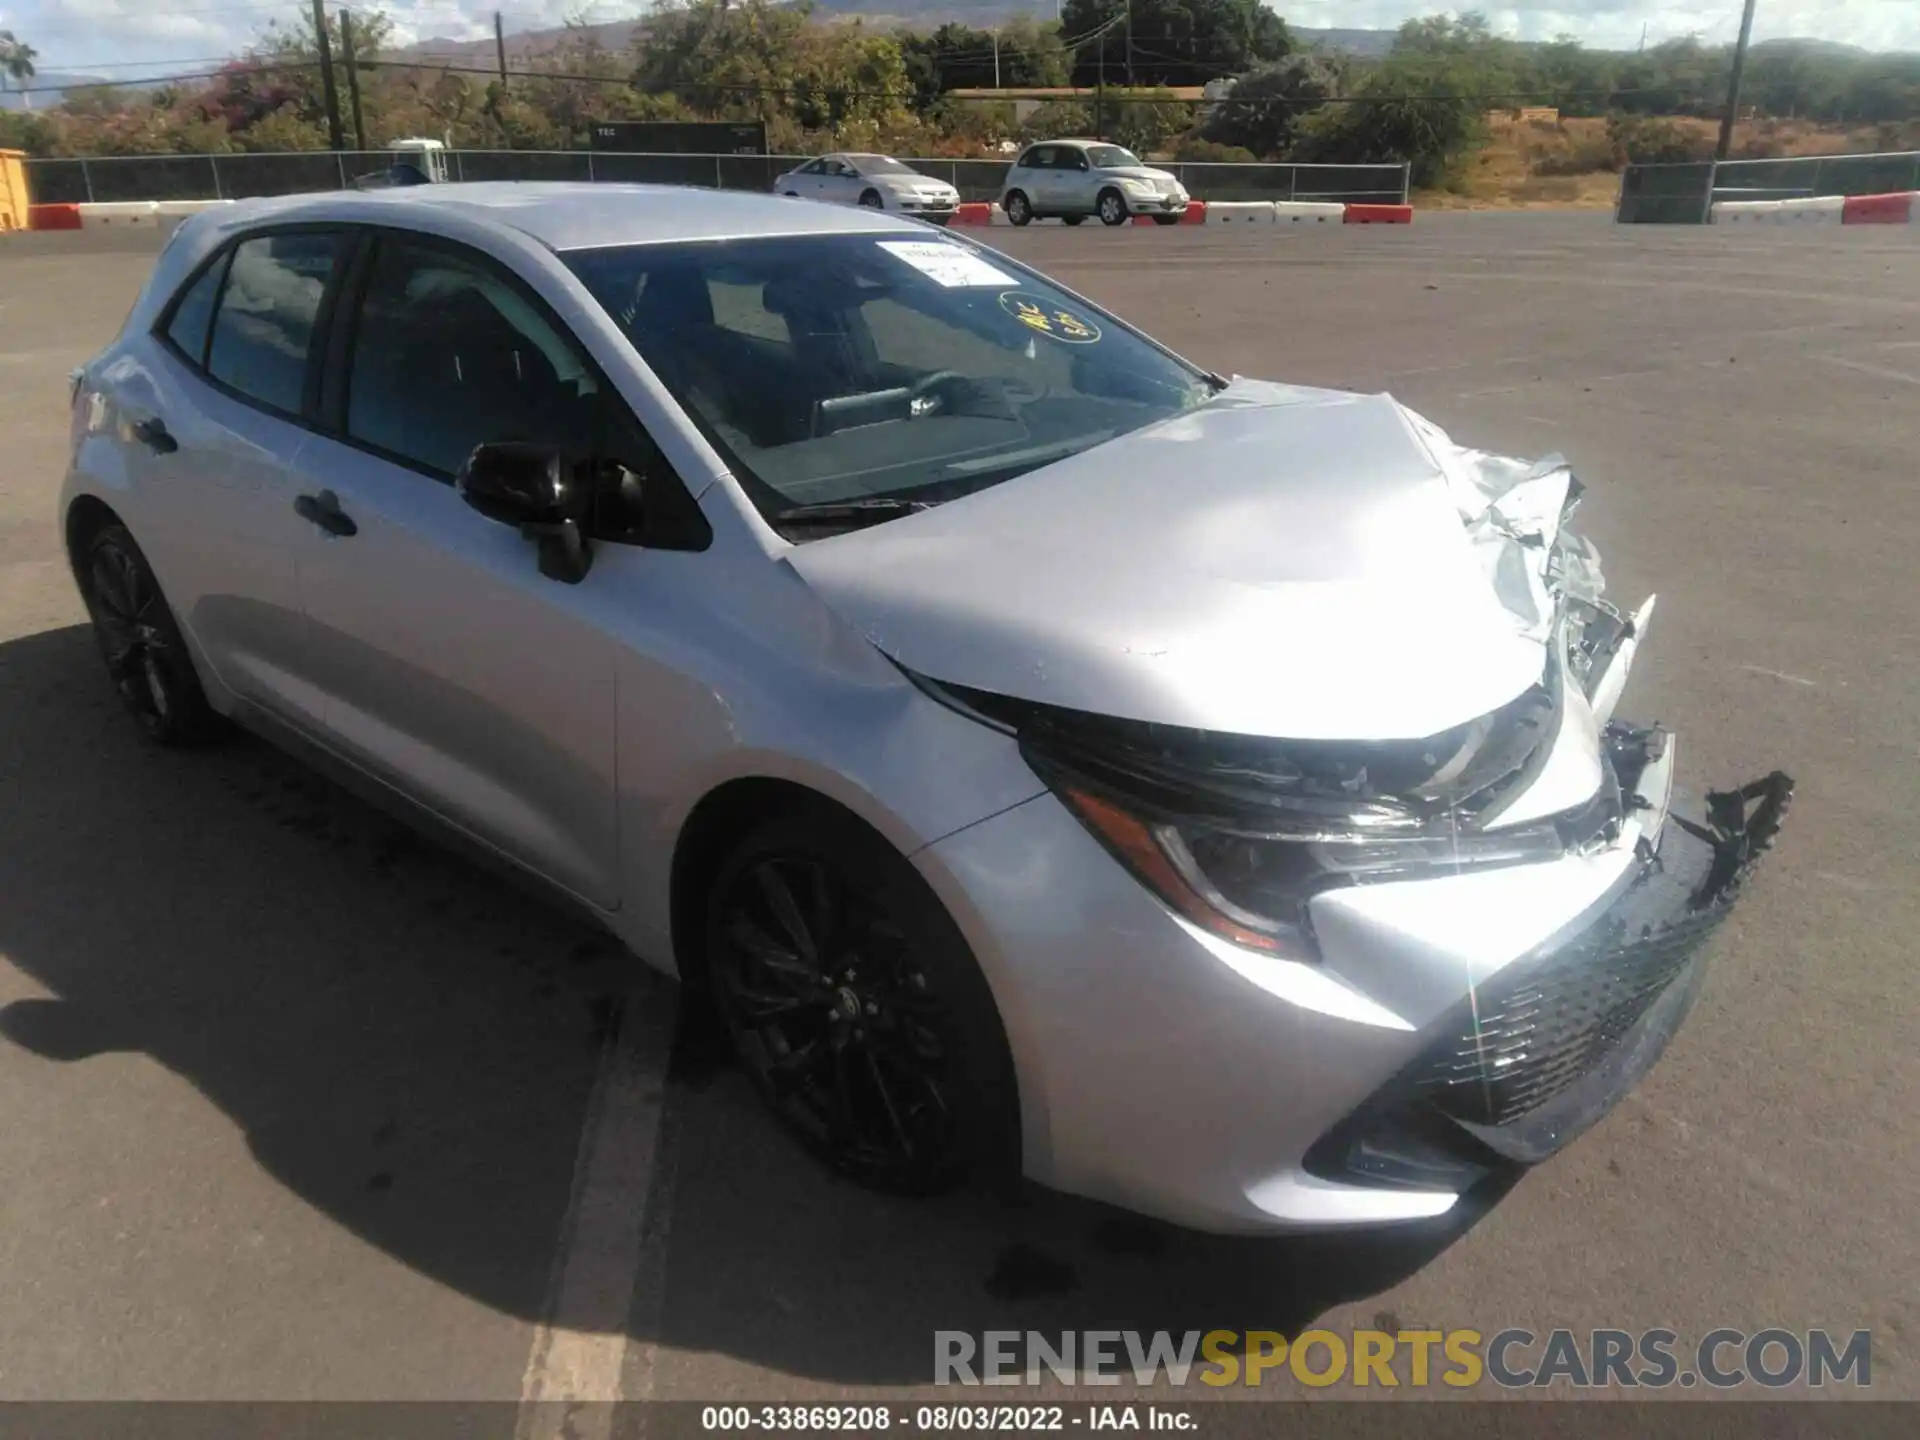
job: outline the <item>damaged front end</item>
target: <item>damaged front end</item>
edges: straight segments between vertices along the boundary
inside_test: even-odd
[[[1771,845],[1793,790],[1784,773],[1709,798],[1699,814],[1673,798],[1673,738],[1613,718],[1654,601],[1629,614],[1607,602],[1597,554],[1569,525],[1581,488],[1558,457],[1533,466],[1460,449],[1415,415],[1406,417],[1445,479],[1476,559],[1517,631],[1542,647],[1540,680],[1491,712],[1418,740],[1293,740],[1118,718],[913,676],[935,698],[1016,736],[1028,763],[1094,836],[1174,912],[1217,938],[1292,962],[1327,963],[1315,926],[1316,900],[1358,886],[1428,889],[1424,882],[1587,857],[1607,861],[1609,878],[1596,899],[1540,908],[1536,929],[1512,952],[1463,957],[1457,1008],[1419,1026],[1437,1037],[1416,1062],[1313,1149],[1306,1168],[1328,1180],[1455,1189],[1496,1163],[1540,1160],[1599,1118],[1657,1057],[1699,985],[1699,950],[1727,913],[1752,863]],[[1456,934],[1477,928],[1460,899],[1449,924]],[[1383,922],[1380,934],[1409,926],[1418,906]]]

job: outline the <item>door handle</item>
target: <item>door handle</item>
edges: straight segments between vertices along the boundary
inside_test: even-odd
[[[151,449],[154,453],[163,455],[178,452],[179,442],[173,437],[160,417],[154,416],[139,421],[132,428],[133,437]]]
[[[357,533],[357,524],[342,510],[337,496],[329,489],[324,489],[315,494],[301,494],[294,499],[294,510],[302,518],[314,524],[331,535],[339,537],[351,536]]]

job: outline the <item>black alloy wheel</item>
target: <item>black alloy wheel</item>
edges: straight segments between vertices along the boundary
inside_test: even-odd
[[[803,1142],[837,1170],[877,1190],[908,1194],[931,1193],[1006,1165],[1008,1141],[1018,1142],[1010,1059],[986,983],[947,915],[906,861],[856,822],[825,814],[771,821],[749,837],[724,866],[710,899],[707,953],[713,998],[739,1057],[766,1103]]]
[[[79,560],[83,594],[109,675],[125,706],[151,738],[162,745],[185,746],[215,738],[224,727],[207,702],[176,621],[142,552],[123,525],[103,526],[86,544]]]

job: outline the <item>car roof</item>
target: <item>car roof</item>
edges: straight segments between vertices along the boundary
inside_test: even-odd
[[[769,235],[897,233],[912,226],[882,212],[855,208],[796,204],[792,199],[762,193],[673,186],[578,182],[481,182],[413,186],[381,190],[347,191],[239,202],[223,229],[265,218],[280,222],[404,223],[401,216],[447,208],[479,221],[518,230],[557,252],[633,244],[718,240]]]

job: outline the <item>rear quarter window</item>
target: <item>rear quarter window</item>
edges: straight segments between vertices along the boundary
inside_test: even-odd
[[[219,290],[226,268],[227,256],[223,254],[205,268],[181,290],[172,304],[170,316],[163,330],[166,340],[185,359],[197,367],[204,366],[209,331]]]
[[[206,367],[210,375],[241,394],[288,414],[298,413],[302,407],[310,347],[322,297],[342,241],[337,234],[300,232],[254,237],[234,247],[211,330]]]

